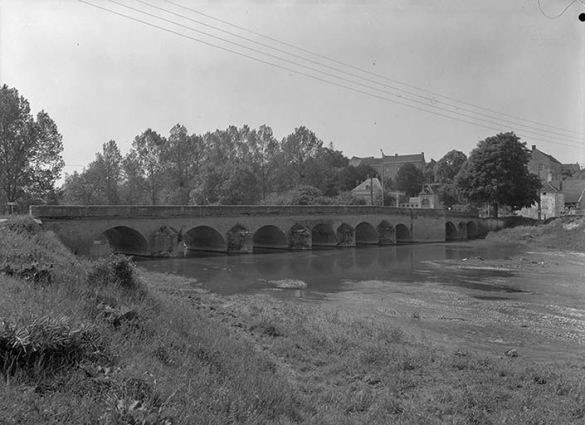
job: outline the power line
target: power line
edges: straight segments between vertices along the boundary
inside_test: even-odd
[[[260,50],[220,37],[208,33],[161,17],[157,15],[129,6],[120,3],[114,0],[107,0],[125,8],[182,28],[225,42],[237,47],[246,49],[269,57],[278,60],[316,72],[320,73],[328,77],[332,77],[348,83],[357,85],[367,89],[389,94],[399,98],[427,107],[431,107],[442,111],[448,113],[494,125],[501,125],[501,123],[480,118],[456,111],[452,111],[443,107],[435,105],[429,105],[425,102],[408,98],[398,94],[398,95],[379,88],[364,84],[305,65]],[[513,123],[516,126],[521,126],[529,129],[519,129],[534,137],[534,135],[542,137],[552,137],[548,134],[542,134],[542,130],[521,124]],[[580,141],[567,139],[566,136],[559,135],[561,140],[570,143],[580,143]],[[488,118],[496,118],[488,116]],[[141,1],[141,3],[148,4],[146,3]]]
[[[110,0],[109,1],[127,8],[184,28],[189,29],[234,45],[248,49],[261,54],[318,72],[322,73],[326,75],[370,89],[387,93],[388,88],[422,99],[426,102],[407,99],[413,102],[445,111],[451,113],[455,113],[471,119],[478,119],[490,123],[494,121],[488,121],[483,118],[494,119],[511,124],[527,128],[526,131],[539,136],[548,137],[552,135],[559,137],[563,140],[572,143],[578,142],[581,143],[584,141],[577,137],[565,135],[554,131],[541,129],[504,118],[499,118],[474,111],[470,109],[446,102],[440,102],[443,104],[455,108],[456,112],[435,105],[438,101],[435,99],[396,87],[381,83],[375,80],[363,77],[354,73],[345,71],[339,68],[335,67],[294,54],[231,32],[222,29],[151,4],[142,0],[134,0],[156,9],[190,21],[206,27],[276,51],[335,71],[353,77],[382,86],[386,89],[380,89],[379,88],[361,84],[354,81],[339,77],[323,71],[310,67],[255,49],[206,33],[160,17],[129,6],[123,5],[116,1]],[[459,109],[480,116],[479,118],[458,112]],[[168,3],[175,4],[173,2],[166,0]],[[427,101],[432,104],[427,105]]]
[[[569,133],[585,136],[585,133],[578,132],[518,117],[491,109],[479,106],[428,90],[390,78],[386,76],[369,71],[341,61],[336,60],[326,56],[283,41],[277,39],[229,22],[204,13],[169,0],[162,0],[168,3],[178,7],[200,15],[232,27],[294,49],[332,62],[367,74],[373,76],[423,92],[471,107],[495,114],[526,122],[540,126],[554,129]],[[576,2],[575,0],[566,9]],[[577,0],[584,4],[583,0]]]
[[[83,3],[130,20],[188,39],[228,52],[268,65],[291,72],[319,81],[365,95],[389,102],[409,107],[414,109],[457,121],[497,131],[503,131],[502,127],[496,127],[469,121],[402,102],[384,97],[338,83],[297,70],[280,65],[224,47],[154,24],[113,10],[102,7],[84,0],[77,0]],[[532,136],[528,136],[530,139],[546,143],[556,144],[576,148],[585,149],[585,146],[576,146],[563,143],[540,139]],[[316,69],[316,71],[343,80],[344,78],[328,74]],[[350,80],[346,80],[353,84],[363,85]],[[275,59],[291,62],[276,56]],[[199,30],[191,29],[194,31],[205,34],[207,34]],[[275,56],[258,51],[257,52],[274,57]],[[416,102],[415,100],[402,98],[411,102]],[[488,122],[488,124],[500,125],[498,123]],[[517,131],[518,135],[523,136],[522,132]],[[238,45],[239,44],[229,41],[229,43]],[[179,26],[183,26],[182,25],[169,21]],[[474,116],[469,118],[477,120]],[[114,1],[109,0],[113,3],[119,4]],[[296,66],[302,66],[293,62]],[[212,36],[211,37],[218,39],[218,37]],[[256,50],[243,46],[254,51]],[[528,133],[528,131],[523,130],[523,132]],[[459,113],[458,115],[467,116]],[[446,112],[452,113],[451,110]],[[151,16],[153,15],[143,12]],[[165,21],[165,19],[159,18]]]

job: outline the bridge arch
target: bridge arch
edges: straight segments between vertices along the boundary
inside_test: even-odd
[[[323,223],[321,223],[314,226],[312,230],[312,246],[324,246],[335,247],[337,244],[337,238],[335,233],[330,225]]]
[[[477,226],[474,221],[469,221],[466,226],[467,232],[467,238],[470,239],[477,238],[478,236],[478,230]]]
[[[288,239],[284,233],[279,227],[272,225],[267,225],[258,229],[254,234],[253,239],[254,248],[281,249],[288,249],[289,247]]]
[[[448,241],[457,240],[458,238],[458,234],[456,226],[452,223],[452,222],[448,221],[445,224],[445,239]]]
[[[406,225],[402,224],[397,224],[395,228],[396,239],[396,243],[405,243],[410,242],[412,241],[412,237],[411,233],[409,229]]]
[[[356,235],[354,229],[350,225],[346,223],[342,223],[336,230],[336,234],[337,246],[344,247],[348,247],[355,246],[356,238],[355,240]]]
[[[356,226],[356,231],[355,229],[356,237],[356,244],[379,244],[379,236],[378,232],[374,226],[367,222],[362,222]]]
[[[131,255],[148,256],[151,254],[149,245],[145,237],[139,231],[127,226],[115,226],[104,231],[94,240],[92,248],[90,250],[90,255],[102,255],[108,252],[113,252]]]
[[[227,252],[227,244],[224,238],[215,228],[208,226],[197,226],[186,232],[183,237],[183,241],[187,249],[191,250],[202,251],[223,252]]]

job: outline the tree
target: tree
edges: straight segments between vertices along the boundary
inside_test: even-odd
[[[406,163],[400,167],[397,173],[395,181],[395,185],[397,189],[405,192],[409,196],[417,196],[421,192],[424,179],[423,172],[417,168],[413,163]]]
[[[166,139],[162,137],[157,133],[149,128],[140,135],[135,137],[131,150],[127,155],[125,159],[125,167],[127,171],[131,169],[135,174],[128,174],[128,177],[134,178],[136,184],[143,187],[146,192],[148,192],[151,204],[156,205],[158,201],[159,193],[162,186],[162,176],[165,169],[164,156],[164,151],[166,143]]]
[[[39,112],[35,120],[30,112],[29,102],[14,89],[4,85],[0,89],[0,198],[7,202],[15,202],[32,197],[47,198],[54,190],[54,185],[64,166],[64,162],[61,156],[63,150],[62,137],[59,133],[57,126],[45,111]]]
[[[167,171],[169,174],[167,191],[167,202],[171,204],[177,203],[183,205],[187,205],[189,198],[189,194],[195,184],[195,180],[200,164],[200,160],[202,153],[202,142],[201,138],[195,135],[189,136],[186,129],[183,125],[177,124],[170,130],[170,134],[166,148],[164,152],[165,161],[168,165]]]
[[[459,172],[464,163],[467,159],[467,157],[463,152],[456,150],[452,150],[446,154],[437,162],[436,169],[436,177],[438,182],[445,184],[454,182],[455,177]]]
[[[497,217],[498,204],[505,205],[515,210],[525,207],[529,207],[539,200],[539,191],[541,184],[539,177],[529,172],[527,164],[530,158],[530,153],[525,144],[513,132],[508,132],[489,137],[478,143],[477,147],[473,150],[457,176],[455,181],[459,192],[474,204],[480,204],[487,203],[493,206],[493,215]]]
[[[67,175],[63,187],[63,198],[67,204],[92,205],[115,205],[119,204],[119,190],[121,182],[122,166],[122,157],[115,141],[111,139],[108,143],[104,143],[102,147],[102,152],[96,153],[96,159],[88,165],[81,174],[75,172],[71,175]]]
[[[282,158],[280,158],[281,164],[279,171],[279,180],[281,184],[281,189],[288,190],[305,183],[307,176],[307,160],[311,158],[315,158],[322,147],[322,141],[312,131],[302,126],[295,129],[293,133],[287,136],[282,140],[281,147]]]

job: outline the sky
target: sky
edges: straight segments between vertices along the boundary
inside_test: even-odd
[[[201,134],[230,126],[270,126],[279,140],[303,125],[313,131],[326,144],[331,143],[348,157],[424,153],[426,160],[437,160],[453,148],[468,154],[481,139],[512,130],[530,147],[534,145],[564,163],[579,163],[585,168],[585,23],[577,18],[585,9],[584,0],[390,0],[83,0],[0,0],[0,83],[16,88],[30,103],[34,114],[44,109],[56,123],[63,137],[65,172],[82,171],[109,140],[115,140],[123,154],[127,153],[135,137],[150,128],[167,137],[174,124],[183,124],[190,133]]]

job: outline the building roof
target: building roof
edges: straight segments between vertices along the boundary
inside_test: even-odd
[[[415,154],[401,155],[396,154],[394,155],[384,155],[383,161],[385,165],[396,163],[404,164],[409,162],[414,164],[419,163],[425,163],[424,152],[419,154]],[[382,162],[382,158],[368,157],[357,157],[353,156],[350,160],[349,164],[355,167],[363,164],[368,165],[378,165]]]
[[[370,184],[371,184],[374,191],[380,191],[382,190],[382,186],[378,178],[368,178],[363,182],[353,189],[352,188],[352,192],[365,191],[370,191]]]
[[[559,161],[551,155],[548,154],[543,152],[536,148],[536,145],[533,145],[532,148],[532,153],[537,152],[548,158],[550,161],[559,164],[561,164],[560,161]]]
[[[424,152],[419,154],[415,154],[401,155],[395,154],[394,156],[390,155],[384,155],[384,164],[399,163],[405,163],[409,162],[412,163],[416,163],[420,162],[425,163]]]
[[[562,181],[556,181],[550,182],[554,187],[559,188],[561,192],[565,194],[565,204],[575,204],[579,202],[584,197],[585,189],[585,180],[564,180]]]
[[[359,158],[361,157],[355,157],[355,156],[350,159],[349,164],[350,165],[356,167],[360,165],[376,165],[380,163],[381,162],[381,158],[368,157]]]

